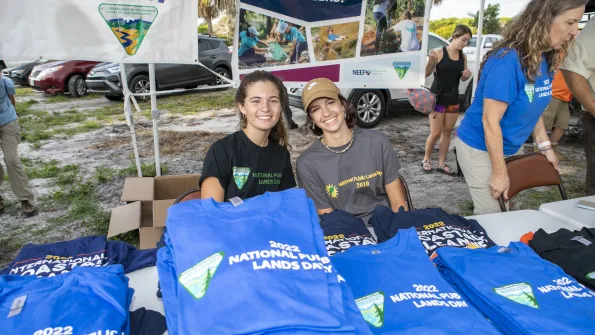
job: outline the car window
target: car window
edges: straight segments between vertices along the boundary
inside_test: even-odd
[[[476,47],[477,39],[476,37],[472,37],[469,41],[467,47]]]
[[[429,35],[428,38],[429,42],[428,43],[428,56],[430,52],[432,49],[442,48],[448,45],[443,41],[431,35]]]
[[[208,40],[209,50],[211,50],[218,49],[220,45],[220,42],[217,40]]]

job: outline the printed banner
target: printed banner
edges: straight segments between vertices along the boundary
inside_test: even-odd
[[[2,6],[2,21],[3,31],[0,37],[0,59],[17,61],[37,59],[56,60],[81,60],[132,63],[171,63],[194,64],[198,63],[197,18],[197,2],[190,0],[89,0],[82,1],[69,0],[21,0],[4,2]]]
[[[300,87],[312,78],[327,77],[343,88],[418,88],[425,84],[425,69],[428,47],[436,43],[424,43],[428,38],[428,23],[425,19],[426,10],[431,4],[431,0],[238,0],[233,55],[235,81],[256,69],[270,71],[282,78],[287,87]]]

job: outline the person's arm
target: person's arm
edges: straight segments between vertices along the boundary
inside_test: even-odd
[[[462,81],[466,81],[471,78],[472,74],[472,73],[468,68],[467,62],[467,58],[465,54],[463,53],[462,52],[464,59],[464,70],[462,73],[461,79]]]
[[[304,157],[299,157],[296,168],[297,171],[298,187],[303,188],[306,192],[307,196],[312,199],[316,207],[318,215],[321,215],[333,212],[334,210],[327,197],[324,186],[320,184],[319,179],[308,161],[305,160]]]
[[[8,95],[8,97],[14,107],[16,108],[16,102],[15,95]]]
[[[203,168],[199,182],[199,186],[201,190],[201,199],[213,198],[216,202],[221,202],[225,201],[225,185],[228,185],[231,172],[231,167],[226,155],[225,150],[219,142],[215,142],[209,149],[203,163]]]
[[[430,53],[428,61],[426,65],[425,75],[428,77],[432,74],[435,68],[435,67],[439,62],[442,57],[442,49],[433,49]]]
[[[579,101],[586,111],[590,113],[595,118],[595,95],[587,79],[581,75],[577,73],[573,72],[569,70],[561,69],[565,80],[573,96]]]
[[[14,82],[9,78],[0,77],[0,80],[3,80],[5,87],[6,92],[8,96],[8,99],[11,101],[12,105],[16,107],[16,98],[15,100],[16,90],[14,84]]]
[[[403,207],[407,210],[409,210],[405,196],[399,186],[399,177],[400,163],[396,153],[388,137],[383,136],[381,145],[382,151],[383,181],[385,185],[385,191],[388,197],[391,209],[395,212],[399,211],[399,207]]]
[[[538,145],[550,140],[549,139],[542,116],[540,118],[534,129],[533,134],[533,139]],[[539,148],[541,153],[545,155],[549,162],[553,165],[556,170],[559,170],[558,163],[558,159],[550,144],[542,148]]]
[[[287,158],[284,169],[282,173],[282,177],[279,189],[281,191],[292,188],[296,187],[296,183],[292,168],[290,156],[289,151],[287,154]]]
[[[492,166],[492,174],[489,183],[491,193],[494,199],[499,198],[502,193],[507,200],[507,194],[510,184],[504,157],[503,146],[503,136],[500,122],[504,115],[508,107],[507,103],[501,101],[484,98],[484,110],[482,119],[485,135],[485,139],[488,152]]]

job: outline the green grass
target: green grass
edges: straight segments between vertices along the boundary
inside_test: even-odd
[[[35,93],[32,88],[28,87],[18,87],[20,88],[16,88],[16,96],[31,96],[36,95],[36,91]]]
[[[72,97],[68,95],[60,94],[56,95],[46,95],[45,103],[61,103],[76,100],[88,100],[101,98],[103,96],[96,94],[87,94],[81,97],[77,98]]]
[[[94,179],[100,184],[106,183],[110,181],[116,177],[119,176],[119,171],[115,169],[107,167],[97,167],[95,171]]]
[[[154,163],[141,163],[141,170],[144,177],[152,177],[156,176],[156,167]],[[129,166],[119,171],[119,175],[128,177],[133,176],[137,176],[137,170],[135,162],[132,162]],[[161,162],[161,169],[162,175],[167,173],[168,167],[166,162]]]
[[[59,162],[56,160],[51,160],[47,162],[37,161],[30,160],[23,157],[21,161],[25,167],[25,171],[29,179],[46,178],[55,178],[64,173],[67,173],[78,170],[78,167],[74,164],[62,166],[58,166]]]

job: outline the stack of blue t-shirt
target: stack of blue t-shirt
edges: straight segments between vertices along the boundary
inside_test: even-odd
[[[133,246],[123,242],[107,240],[105,236],[87,236],[68,241],[41,245],[28,244],[23,247],[15,259],[5,269],[0,270],[0,274],[23,275],[33,275],[39,277],[53,276],[67,273],[76,267],[94,267],[119,264],[123,265],[126,274],[146,267],[155,266],[157,249],[138,250]]]
[[[458,294],[440,275],[428,257],[417,235],[415,228],[400,230],[394,238],[377,245],[356,246],[335,255],[330,259],[353,292],[357,305],[374,334],[497,334],[501,333],[471,305]]]
[[[167,320],[170,334],[270,334],[290,332],[294,334],[318,333],[347,334],[369,334],[365,324],[347,290],[347,286],[343,286],[326,253],[323,234],[314,205],[300,188],[270,193],[249,199],[236,206],[230,203],[218,203],[210,199],[188,201],[173,206],[168,210],[167,229],[164,239],[166,245],[159,250],[157,263]]]
[[[507,248],[498,246],[487,249],[465,249],[445,247],[437,251],[438,257],[434,260],[443,276],[466,297],[506,334],[595,334],[595,292],[589,290],[565,273],[557,266],[541,258],[526,245],[519,242],[513,242]]]
[[[120,264],[98,268],[88,267],[77,267],[64,275],[40,278],[32,276],[4,275],[0,277],[0,332],[4,334],[58,335],[91,334],[129,334],[129,307],[134,291],[128,287],[128,280]]]

